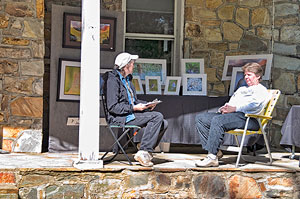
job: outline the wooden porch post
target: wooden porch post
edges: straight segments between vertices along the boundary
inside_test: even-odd
[[[99,111],[100,109],[99,104],[100,64],[100,0],[82,0],[82,31],[81,54],[80,102],[80,114],[79,137],[79,154],[78,161],[74,162],[74,166],[81,169],[98,168],[103,168],[103,161],[98,160],[99,158]]]

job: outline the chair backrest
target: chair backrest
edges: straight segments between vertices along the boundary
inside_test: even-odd
[[[267,116],[271,116],[275,107],[276,104],[279,98],[281,92],[279,91],[281,90],[275,89],[268,89],[268,91],[271,95],[271,98],[267,104],[265,108],[264,114],[262,115]],[[265,125],[268,121],[269,120],[263,119],[261,122],[262,125]]]
[[[108,124],[108,110],[107,105],[106,98],[105,94],[106,90],[105,88],[107,79],[108,77],[108,73],[111,71],[107,71],[109,72],[105,72],[102,76],[101,74],[100,89],[100,91],[101,99],[103,107],[103,110],[107,124]]]
[[[108,124],[108,110],[105,96],[102,92],[101,97],[101,99],[103,107],[103,111],[105,116],[106,121]]]

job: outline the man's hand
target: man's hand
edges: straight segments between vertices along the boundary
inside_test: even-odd
[[[145,104],[140,103],[133,106],[133,108],[134,111],[142,111],[146,109],[147,109],[147,105],[146,107]]]
[[[158,104],[151,104],[147,106],[146,107],[152,111],[156,106]]]
[[[236,111],[236,107],[229,105],[226,103],[225,105],[220,108],[220,112],[223,114],[235,112]]]

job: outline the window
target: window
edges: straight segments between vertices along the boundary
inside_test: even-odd
[[[125,0],[126,9],[125,24],[125,51],[134,54],[138,54],[141,58],[162,59],[167,59],[167,75],[178,75],[180,66],[182,40],[180,36],[183,34],[182,22],[184,1],[180,0]]]

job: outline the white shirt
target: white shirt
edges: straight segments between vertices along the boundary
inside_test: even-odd
[[[251,114],[256,114],[261,112],[269,100],[270,96],[267,90],[263,85],[259,84],[258,85],[248,86],[250,87],[244,86],[239,88],[233,95],[230,99],[228,103],[230,105],[236,107],[236,112],[242,112],[246,114],[248,113]]]

